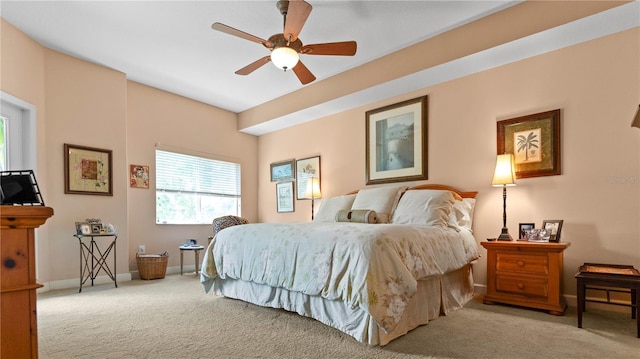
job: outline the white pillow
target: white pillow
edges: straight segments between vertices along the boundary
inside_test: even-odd
[[[388,223],[400,197],[408,187],[406,186],[386,186],[384,187],[380,187],[363,189],[358,192],[351,208],[353,210],[374,210],[377,214],[377,223]]]
[[[464,198],[461,200],[457,200],[454,202],[453,209],[449,217],[449,225],[455,228],[459,228],[466,229],[470,231],[472,230],[474,208],[475,204],[475,198]]]
[[[322,199],[319,208],[317,212],[314,216],[314,222],[335,222],[337,212],[341,210],[347,210],[351,209],[351,207],[356,197],[356,193],[352,195],[346,195]]]
[[[392,223],[397,224],[409,224],[447,227],[450,213],[452,211],[455,199],[451,192],[446,190],[410,190],[405,192],[399,202],[392,219]]]

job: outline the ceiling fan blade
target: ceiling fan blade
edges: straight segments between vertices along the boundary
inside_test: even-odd
[[[266,47],[270,47],[272,45],[266,40],[261,38],[247,33],[229,26],[217,22],[212,24],[211,28],[215,30],[219,31],[235,36],[251,41],[256,42],[262,44]]]
[[[235,73],[239,75],[247,75],[251,73],[265,64],[269,62],[270,62],[270,57],[269,55],[255,61],[252,63],[236,71]]]
[[[302,0],[291,0],[289,3],[283,32],[285,39],[291,42],[296,40],[312,9],[312,6],[308,3]]]
[[[305,85],[315,80],[316,78],[304,64],[300,61],[299,60],[296,66],[294,66],[293,70],[296,75],[302,84]]]
[[[357,43],[354,41],[348,41],[346,42],[325,43],[317,44],[311,44],[303,46],[300,52],[305,54],[312,55],[325,55],[348,56],[352,56],[356,54],[357,48]]]

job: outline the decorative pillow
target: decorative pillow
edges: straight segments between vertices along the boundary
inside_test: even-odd
[[[450,214],[449,219],[449,225],[454,228],[472,230],[472,225],[475,202],[475,198],[463,198],[462,200],[458,200],[454,202],[453,209]]]
[[[377,223],[389,223],[389,220],[399,200],[403,193],[407,188],[407,186],[386,186],[384,187],[380,187],[363,189],[358,192],[351,208],[351,210],[374,210],[377,214]]]
[[[397,224],[409,224],[448,227],[449,217],[455,201],[451,192],[446,190],[408,190],[401,198],[393,215],[392,223]]]
[[[319,207],[317,212],[314,216],[314,222],[335,222],[337,212],[341,210],[349,210],[351,207],[357,195],[353,194],[354,195],[346,195],[322,199]]]
[[[377,215],[375,211],[369,210],[340,210],[336,215],[336,222],[343,222],[366,223],[370,223],[375,224],[377,221]]]
[[[220,231],[228,227],[238,225],[247,224],[250,222],[246,218],[230,215],[226,216],[215,218],[212,223],[213,227],[213,234],[215,235]]]

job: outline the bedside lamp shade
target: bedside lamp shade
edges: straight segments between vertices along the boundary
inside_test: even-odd
[[[515,170],[515,163],[514,156],[510,154],[497,155],[496,165],[494,175],[492,182],[493,186],[503,186],[503,228],[498,240],[509,241],[513,240],[508,231],[508,229],[506,225],[507,221],[506,207],[507,193],[506,186],[515,186],[515,181],[516,177]]]
[[[492,186],[511,186],[515,185],[515,181],[516,177],[515,172],[515,165],[514,156],[510,154],[497,155],[496,165],[494,175],[492,182]]]
[[[312,204],[311,208],[311,212],[312,220],[314,219],[314,200],[317,198],[321,198],[320,183],[320,178],[312,177],[307,180],[307,185],[305,194],[305,198],[310,198]]]

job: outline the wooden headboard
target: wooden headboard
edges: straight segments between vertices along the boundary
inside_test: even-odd
[[[424,184],[410,187],[406,190],[448,190],[453,192],[457,194],[463,198],[475,198],[478,192],[476,191],[470,191],[464,192],[457,189],[453,187],[447,185],[437,184]],[[358,193],[358,190],[347,193],[347,195],[354,194]]]

